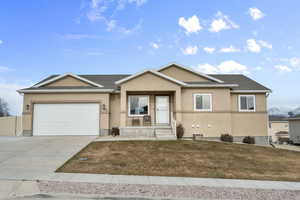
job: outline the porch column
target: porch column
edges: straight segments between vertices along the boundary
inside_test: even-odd
[[[126,110],[127,106],[127,99],[126,90],[121,88],[120,101],[120,127],[125,127],[126,125],[126,120],[127,114],[126,112],[127,108]]]
[[[182,120],[182,112],[181,97],[181,88],[180,88],[176,90],[175,93],[175,103],[176,113],[175,117],[176,115],[176,120],[177,122],[181,122]]]

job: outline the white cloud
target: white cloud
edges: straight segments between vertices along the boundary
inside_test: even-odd
[[[298,57],[293,57],[291,58],[283,58],[275,59],[273,60],[277,60],[281,62],[285,62],[289,64],[291,66],[295,68],[300,68],[300,58]],[[272,61],[271,59],[270,61]]]
[[[289,61],[291,66],[294,67],[299,67],[300,63],[300,58],[296,57],[292,57],[294,58],[290,58]]]
[[[261,50],[261,48],[259,44],[253,39],[248,39],[247,42],[247,49],[251,52],[255,53],[259,53]]]
[[[248,68],[244,65],[232,60],[227,60],[229,61],[224,61],[218,65],[215,66],[210,64],[200,64],[197,66],[197,70],[206,73],[243,73],[249,73],[248,70]]]
[[[117,26],[117,22],[114,18],[116,12],[120,10],[124,9],[127,4],[134,4],[139,7],[140,6],[147,2],[147,0],[90,0],[89,3],[88,9],[86,15],[87,19],[91,21],[91,22],[100,21],[106,25],[106,30],[110,32],[111,31],[115,29],[119,32],[122,33],[128,34],[133,32],[132,29],[129,29],[125,27],[119,26]]]
[[[254,70],[257,71],[261,71],[263,68],[259,66],[257,67],[255,67]]]
[[[106,22],[106,27],[107,25],[106,29],[108,32],[112,31],[116,26],[117,25],[117,21],[115,20],[110,20]]]
[[[3,42],[4,41],[0,40],[0,44],[3,44]]]
[[[218,32],[224,30],[231,29],[235,29],[239,28],[239,25],[238,25],[229,19],[229,17],[225,15],[221,12],[220,11],[216,14],[215,18],[216,17],[212,22],[209,29],[210,32]]]
[[[5,81],[1,80],[3,81],[0,81],[0,97],[4,99],[8,104],[9,108],[11,114],[16,115],[20,115],[22,112],[22,104],[23,100],[22,96],[17,93],[16,90],[18,90],[22,88],[25,88],[31,85],[31,82],[27,81],[24,81],[27,83],[9,83]]]
[[[265,48],[272,49],[272,47],[273,47],[271,43],[268,42],[263,40],[260,40],[258,41],[261,46]]]
[[[229,53],[238,52],[241,50],[231,45],[230,47],[222,48],[221,47],[220,52],[225,53]]]
[[[0,66],[0,72],[3,72],[12,71],[14,70],[5,66]]]
[[[180,17],[178,21],[179,26],[183,27],[185,29],[186,33],[187,34],[194,33],[198,33],[202,28],[199,21],[198,17],[195,15],[187,19],[183,18],[185,17]]]
[[[292,70],[292,69],[285,65],[278,65],[274,66],[274,68],[282,72],[291,72]]]
[[[215,48],[209,47],[204,47],[203,50],[207,53],[208,53],[212,54],[215,50]]]
[[[189,46],[184,49],[182,49],[182,53],[185,55],[193,55],[197,54],[198,50],[198,47],[196,46]]]
[[[134,4],[138,7],[141,6],[147,2],[147,0],[118,0],[116,1],[118,5],[117,4],[117,9],[120,10],[124,9],[125,8],[127,4]],[[112,1],[114,0],[110,0]]]
[[[264,17],[265,15],[262,11],[257,8],[249,8],[249,9],[248,11],[253,20],[258,20]]]
[[[150,42],[150,46],[155,49],[159,49],[160,47],[161,46],[157,43],[153,43],[155,42],[151,43]]]
[[[140,20],[135,26],[131,28],[119,27],[118,26],[118,30],[119,32],[124,34],[127,35],[133,34],[137,32],[141,29],[143,21],[144,20]]]
[[[137,7],[138,6],[141,6],[147,2],[147,0],[129,0],[129,3],[135,3]]]

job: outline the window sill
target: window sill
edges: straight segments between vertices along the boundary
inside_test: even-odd
[[[196,112],[212,112],[212,110],[193,110]]]
[[[257,112],[254,110],[239,110],[239,112]]]
[[[141,115],[128,115],[128,117],[133,117],[131,118],[138,117],[144,117],[144,116],[149,114],[145,114]]]

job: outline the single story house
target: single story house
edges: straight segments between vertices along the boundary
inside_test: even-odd
[[[289,138],[289,133],[288,135],[289,130],[289,126],[288,117],[282,116],[269,116],[269,134],[271,141],[272,142],[277,143],[280,137],[281,138]]]
[[[290,132],[289,130],[290,140],[295,144],[300,144],[300,117],[292,117],[287,120],[289,120],[289,124]]]
[[[184,128],[184,137],[191,137],[196,134],[208,138],[219,138],[221,134],[227,133],[233,135],[235,140],[240,140],[247,136],[255,136],[257,141],[267,141],[268,131],[267,96],[272,90],[241,74],[206,74],[195,71],[189,68],[175,63],[171,63],[155,70],[149,69],[130,75],[125,74],[105,75],[77,75],[70,73],[50,76],[29,88],[18,90],[20,94],[24,95],[23,118],[23,135],[37,136],[44,135],[108,135],[113,127],[119,127],[121,136],[163,136],[174,135],[176,124],[182,124]]]

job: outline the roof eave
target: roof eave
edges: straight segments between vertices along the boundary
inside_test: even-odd
[[[269,90],[232,90],[231,93],[270,93],[273,91]]]
[[[62,74],[58,76],[54,77],[50,79],[40,83],[33,86],[31,87],[36,88],[38,88],[47,84],[51,83],[55,81],[63,78],[67,76],[70,76],[74,78],[87,83],[97,87],[103,87],[103,86],[99,84],[82,77],[79,76],[71,73],[65,73],[63,74]]]
[[[116,91],[117,90],[111,89],[21,89],[16,91],[21,94],[30,93],[112,93]]]

